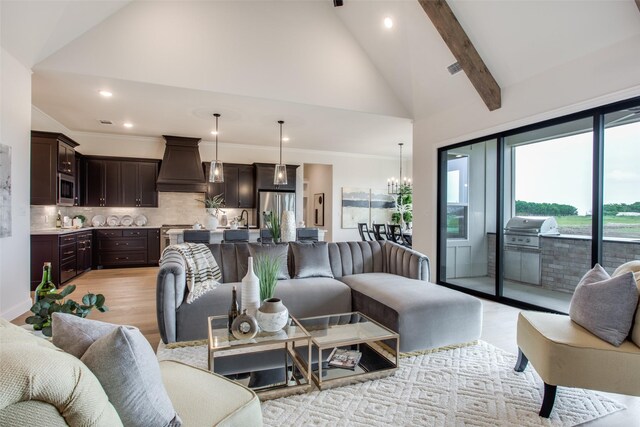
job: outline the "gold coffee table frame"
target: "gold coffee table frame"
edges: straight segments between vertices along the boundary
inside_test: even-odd
[[[208,316],[208,370],[214,372],[216,358],[275,350],[283,350],[284,356],[285,383],[254,390],[261,400],[267,400],[285,396],[307,392],[312,386],[311,375],[300,352],[306,346],[307,356],[310,360],[312,351],[310,335],[302,325],[291,315],[287,326],[277,333],[270,333],[260,332],[254,338],[247,340],[238,340],[229,333],[226,324],[227,316]],[[293,368],[291,379],[287,378],[289,365]],[[295,375],[296,368],[300,372],[301,378]],[[213,324],[224,325],[224,328],[217,327]]]

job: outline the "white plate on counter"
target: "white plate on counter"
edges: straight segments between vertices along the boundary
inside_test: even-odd
[[[107,225],[111,227],[117,226],[120,224],[120,220],[118,216],[114,215],[111,215],[107,217]]]
[[[136,226],[143,226],[147,224],[147,220],[148,221],[146,216],[141,214],[141,215],[136,216],[134,222]]]
[[[133,224],[134,220],[132,216],[128,215],[124,215],[121,219],[120,224],[123,226],[130,226]]]
[[[104,226],[106,221],[104,216],[102,215],[96,215],[92,218],[91,223],[93,227],[100,227]]]

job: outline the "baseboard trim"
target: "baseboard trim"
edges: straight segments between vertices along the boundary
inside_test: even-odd
[[[23,301],[4,311],[5,312],[0,312],[0,318],[10,321],[25,313],[29,311],[33,304],[32,299],[28,298]]]

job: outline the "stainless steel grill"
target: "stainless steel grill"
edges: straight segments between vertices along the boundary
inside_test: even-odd
[[[539,285],[541,281],[541,259],[540,236],[559,234],[557,222],[554,217],[533,217],[515,216],[508,221],[504,230],[504,279]]]

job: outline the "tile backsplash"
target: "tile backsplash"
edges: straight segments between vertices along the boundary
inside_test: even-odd
[[[134,217],[141,214],[146,216],[148,220],[147,225],[158,226],[165,224],[192,224],[196,222],[205,223],[207,214],[203,204],[197,200],[205,198],[203,193],[183,193],[159,192],[158,208],[146,208],[124,207],[120,208],[100,207],[84,207],[80,206],[68,207],[46,206],[31,206],[31,230],[39,230],[55,227],[58,209],[63,216],[84,215],[89,223],[95,215],[102,215],[106,217],[110,215],[115,215],[119,216],[130,215]],[[242,209],[223,209],[229,220],[241,214]],[[248,209],[250,225],[256,225],[256,209]]]

